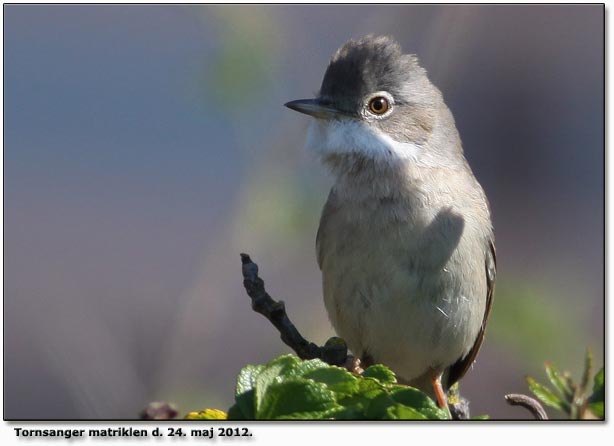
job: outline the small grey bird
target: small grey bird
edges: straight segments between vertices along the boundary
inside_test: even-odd
[[[414,55],[403,55],[399,46],[392,38],[368,36],[358,40],[350,40],[332,55],[317,98],[288,102],[287,107],[313,117],[308,132],[306,147],[315,151],[334,175],[335,181],[323,210],[316,242],[318,263],[322,271],[325,305],[334,328],[364,365],[380,362],[390,367],[402,381],[435,396],[440,407],[447,407],[446,393],[450,386],[462,378],[475,359],[483,340],[486,323],[491,306],[496,272],[494,238],[487,199],[464,157],[461,142],[454,120],[439,91],[430,81]]]

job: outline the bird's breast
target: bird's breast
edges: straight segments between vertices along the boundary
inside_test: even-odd
[[[339,334],[356,354],[369,353],[376,361],[386,363],[401,376],[409,380],[419,375],[431,366],[450,365],[470,348],[479,328],[485,300],[479,297],[480,291],[485,297],[485,284],[474,283],[472,266],[466,267],[463,263],[472,253],[465,252],[469,244],[465,218],[451,206],[431,207],[425,206],[411,206],[391,200],[381,200],[367,204],[356,205],[337,201],[332,197],[323,212],[317,242],[318,256],[323,275],[323,287],[325,303],[331,322]]]

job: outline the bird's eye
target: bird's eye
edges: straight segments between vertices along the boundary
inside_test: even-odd
[[[387,98],[383,96],[376,96],[370,100],[368,106],[370,112],[376,115],[382,115],[388,111],[390,107],[390,104]]]

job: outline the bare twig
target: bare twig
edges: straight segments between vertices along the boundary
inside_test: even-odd
[[[540,420],[548,420],[548,417],[544,409],[538,401],[526,395],[520,394],[509,394],[505,396],[506,401],[511,405],[517,406],[521,406],[525,408],[531,412],[535,419]]]
[[[296,352],[301,359],[310,359],[319,358],[332,365],[343,365],[347,359],[347,345],[339,338],[330,338],[324,347],[320,347],[304,338],[287,316],[284,303],[272,299],[265,289],[264,282],[258,275],[258,267],[251,259],[249,255],[241,253],[243,282],[247,293],[252,301],[252,309],[266,317],[277,329],[280,333],[282,341]]]

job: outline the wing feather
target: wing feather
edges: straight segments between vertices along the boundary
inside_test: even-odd
[[[485,264],[485,272],[487,280],[487,298],[485,311],[481,327],[474,344],[469,352],[450,367],[446,384],[446,388],[450,388],[455,383],[461,379],[474,362],[484,339],[485,331],[487,322],[492,306],[496,274],[496,253],[494,243],[491,239],[489,242],[489,249],[486,253]]]

